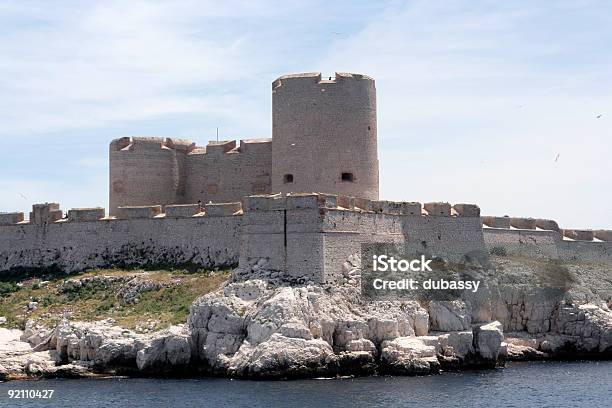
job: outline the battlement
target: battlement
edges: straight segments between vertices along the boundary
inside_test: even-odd
[[[70,209],[67,214],[67,218],[69,222],[77,222],[96,221],[105,218],[105,209],[100,207],[96,207],[94,208],[84,208]]]
[[[118,207],[118,211],[117,218],[122,219],[150,218],[154,218],[162,213],[162,205],[152,205],[150,206],[128,206]]]
[[[24,213],[22,212],[15,212],[11,213],[0,213],[0,225],[11,225],[19,223],[24,221]]]
[[[209,141],[207,145],[205,150],[206,154],[220,154],[227,153],[236,149],[236,143],[235,139],[230,141]]]
[[[66,218],[62,218],[62,212],[57,203],[34,204],[29,220],[24,220],[24,212],[0,213],[0,226],[25,225],[36,225],[60,223],[73,223],[102,221],[106,222],[118,220],[166,218],[186,218],[212,216],[225,216],[242,215],[242,206],[240,202],[232,203],[209,203],[205,205],[205,210],[200,203],[171,205],[127,206],[119,207],[116,216],[106,217],[105,209],[101,207],[83,208],[74,208],[67,211]]]
[[[244,202],[244,208],[245,212],[280,210],[311,209],[334,210],[407,216],[458,217],[480,217],[480,208],[474,204],[456,204],[452,206],[448,203],[438,203],[398,202],[382,200],[369,200],[346,196],[317,193],[304,193],[296,194],[290,193],[286,195],[279,194],[271,195],[257,195],[245,197]]]
[[[187,152],[194,150],[197,146],[192,141],[188,140],[172,138],[152,137],[142,137],[136,136],[134,137],[124,137],[113,140],[110,145],[111,151],[122,151],[145,150],[162,150],[166,149]]]
[[[202,209],[200,204],[181,204],[177,205],[166,205],[164,211],[165,209],[165,218],[189,218],[202,213]]]
[[[42,224],[51,223],[62,219],[63,215],[62,211],[60,209],[59,203],[46,203],[42,204],[34,204],[30,213],[30,223],[35,224]]]
[[[239,140],[239,146],[235,140],[217,141],[209,141],[206,147],[197,147],[189,152],[189,156],[194,156],[213,155],[214,157],[225,154],[259,154],[262,152],[271,152],[272,146],[272,139],[268,138],[261,138],[259,139],[243,139]]]
[[[483,216],[481,219],[484,226],[493,229],[501,229],[527,231],[543,231],[557,233],[560,239],[566,239],[572,241],[597,241],[612,242],[612,231],[608,230],[594,230],[564,229],[560,228],[557,222],[553,220],[546,219],[523,218],[503,216],[505,217]]]
[[[239,201],[234,203],[209,203],[205,205],[205,214],[208,216],[228,216],[237,215],[241,214],[242,209],[242,205]]]
[[[585,230],[567,229],[563,229],[562,231],[564,237],[569,238],[573,240],[586,241],[593,241],[594,237],[594,232],[591,230]]]
[[[350,81],[369,81],[373,83],[374,79],[366,75],[360,74],[341,72],[336,72],[334,77],[322,77],[321,72],[311,72],[307,73],[301,73],[285,75],[282,76],[273,81],[272,86],[273,92],[284,86],[291,86],[298,83],[300,87],[306,84],[320,85],[335,84],[341,84]]]

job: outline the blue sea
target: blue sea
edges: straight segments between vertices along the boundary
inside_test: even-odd
[[[151,379],[137,378],[69,379],[6,382],[0,384],[0,407],[144,407],[148,408],[161,407],[306,407],[310,408],[321,407],[491,407],[612,407],[612,361],[589,361],[585,362],[538,362],[510,363],[503,369],[469,371],[421,377],[376,377],[279,381],[256,381],[201,378],[197,379]],[[53,389],[52,399],[8,399],[9,391],[19,389]]]

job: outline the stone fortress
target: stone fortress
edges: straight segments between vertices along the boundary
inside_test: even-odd
[[[57,203],[35,204],[27,221],[22,213],[0,213],[0,273],[28,270],[60,270],[71,272],[100,267],[121,266],[169,265],[214,268],[238,266],[235,276],[248,278],[262,271],[295,282],[335,283],[350,279],[349,272],[358,262],[361,243],[384,242],[400,244],[414,252],[462,263],[497,252],[557,259],[612,262],[612,231],[561,229],[554,220],[481,216],[479,207],[473,204],[394,202],[379,200],[375,80],[364,75],[341,73],[326,80],[318,72],[283,76],[273,82],[273,139],[210,142],[206,147],[199,147],[190,141],[167,138],[136,137],[113,140],[110,145],[109,216],[103,208],[70,209],[65,215]]]
[[[376,122],[376,96],[374,80],[364,75],[338,73],[333,80],[322,79],[319,73],[282,76],[273,83],[273,139],[241,140],[238,147],[235,141],[223,141],[209,142],[205,148],[185,140],[133,137],[114,140],[110,146],[110,214],[115,215],[118,207],[127,206],[182,204],[216,202],[238,202],[248,195],[313,191],[359,197],[374,200],[378,200],[378,168]]]

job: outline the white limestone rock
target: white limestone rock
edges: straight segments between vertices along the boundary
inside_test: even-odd
[[[136,361],[139,371],[168,371],[180,367],[184,367],[188,365],[191,358],[190,335],[183,324],[179,326],[172,326],[156,335],[148,341],[146,346],[137,352]]]
[[[427,345],[423,340],[416,337],[400,337],[393,340],[382,342],[381,361],[385,371],[394,374],[410,375],[413,374],[424,374],[435,373],[439,371],[440,365],[436,356],[436,347],[432,345]]]
[[[117,366],[135,366],[136,353],[144,347],[146,335],[142,335],[115,325],[111,320],[106,320],[94,322],[69,322],[65,320],[58,324],[54,331],[53,338],[48,344],[54,344],[59,360],[63,363],[77,361],[87,361],[98,367],[105,369]]]
[[[474,353],[473,340],[474,336],[472,331],[459,331],[441,334],[437,337],[440,344],[441,354],[447,357],[455,357],[460,360],[464,360],[470,355]]]
[[[279,328],[279,333],[286,337],[297,338],[306,339],[304,340],[309,340],[313,339],[312,333],[310,331],[306,326],[300,323],[294,322],[290,322],[282,325],[280,329]]]
[[[465,302],[461,300],[455,300],[453,301],[430,301],[428,306],[431,329],[438,331],[457,331],[466,330],[471,327],[471,313]]]
[[[496,321],[491,323],[475,327],[473,331],[474,335],[474,343],[476,351],[484,361],[493,362],[497,361],[500,354],[503,338],[504,340],[503,329],[501,322]]]
[[[507,356],[509,360],[516,361],[524,361],[542,359],[547,357],[547,354],[532,347],[527,346],[519,344],[507,343]]]
[[[274,333],[265,341],[243,354],[233,360],[228,371],[232,375],[260,378],[276,378],[309,377],[334,374],[337,370],[338,358],[328,343],[320,339],[307,340],[302,338],[294,338],[286,337],[279,333]]]
[[[587,304],[578,306],[560,306],[557,312],[555,323],[555,327],[558,333],[577,339],[573,342],[578,351],[587,352],[612,352],[612,312],[593,304]]]

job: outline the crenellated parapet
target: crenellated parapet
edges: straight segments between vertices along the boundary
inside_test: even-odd
[[[172,138],[152,137],[124,137],[112,140],[109,148],[115,151],[131,152],[149,150],[153,151],[158,150],[168,150],[191,151],[196,148],[195,143],[189,140]]]
[[[549,219],[523,218],[517,217],[509,217],[481,216],[483,226],[494,229],[505,229],[513,231],[547,231],[554,232],[562,239],[577,241],[597,241],[612,242],[612,231],[608,230],[561,229],[556,221]]]
[[[5,225],[14,225],[20,223],[24,221],[24,213],[22,212],[13,212],[11,213],[0,213],[0,226]]]
[[[196,149],[187,156],[187,169],[185,202],[238,202],[245,196],[256,194],[271,194],[272,144],[271,139],[252,139],[250,140],[240,140],[239,146],[234,140],[209,142],[206,147]]]
[[[117,215],[118,207],[133,206],[145,206],[155,204],[165,205],[183,203],[185,194],[186,162],[187,155],[196,148],[195,144],[188,140],[153,137],[125,137],[111,141],[109,152],[109,191],[110,215]]]
[[[286,195],[279,194],[273,195],[259,195],[249,196],[244,199],[246,212],[255,211],[305,209],[321,209],[367,213],[394,215],[428,217],[480,217],[480,208],[474,204],[458,204],[452,205],[448,203],[433,202],[422,204],[418,202],[399,202],[384,200],[370,200],[346,196],[320,193],[290,193]]]
[[[0,213],[0,227],[58,224],[92,222],[106,223],[120,220],[149,219],[153,220],[166,219],[199,218],[209,216],[242,216],[242,205],[239,201],[231,203],[210,203],[203,205],[198,203],[190,204],[169,205],[127,206],[119,207],[115,215],[107,217],[105,209],[100,207],[68,209],[64,218],[59,203],[52,203],[34,204],[30,213],[30,219],[25,220],[23,212]]]
[[[225,216],[242,215],[242,205],[239,201],[234,203],[209,203],[205,205],[205,216]]]
[[[34,204],[30,213],[30,223],[33,224],[38,224],[38,225],[50,223],[60,220],[63,216],[63,212],[61,211],[59,203],[45,203],[43,204]]]
[[[347,196],[319,193],[284,194],[245,196],[240,274],[249,277],[263,267],[279,273],[289,280],[311,280],[319,282],[333,283],[342,279],[342,263],[355,254],[359,254],[363,243],[393,243],[405,246],[410,253],[440,256],[453,262],[460,262],[486,255],[478,206],[471,204],[426,203],[371,200]]]
[[[162,205],[151,205],[149,206],[127,206],[119,207],[116,218],[121,219],[130,219],[153,218],[162,215]]]
[[[608,242],[612,242],[612,230],[594,230],[594,237],[599,240]]]
[[[124,137],[112,141],[110,147],[110,215],[117,215],[118,207],[133,206],[145,206],[159,204],[163,206],[195,203],[218,202],[235,202],[241,200],[245,195],[271,193],[272,149],[271,139],[256,139],[240,140],[239,145],[235,140],[211,141],[204,147],[197,146],[192,141],[172,138],[146,137]]]
[[[77,222],[96,221],[106,218],[105,209],[100,207],[96,207],[94,208],[82,208],[70,209],[67,214],[67,220],[70,222]]]
[[[562,232],[564,237],[574,240],[585,241],[593,241],[594,237],[594,232],[591,230],[566,229],[563,229]]]
[[[196,203],[197,204],[187,204],[169,205],[165,206],[164,212],[166,218],[187,218],[195,216],[201,214],[203,210],[201,205]]]

